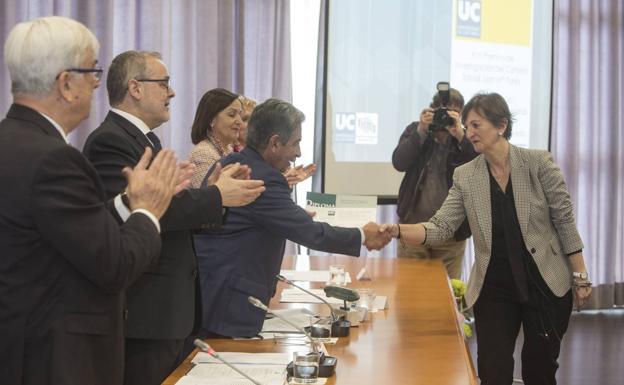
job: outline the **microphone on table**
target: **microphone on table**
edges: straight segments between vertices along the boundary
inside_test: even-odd
[[[200,350],[207,353],[211,356],[220,361],[231,369],[250,381],[254,384],[259,385],[263,385],[251,377],[224,359],[208,344],[200,339],[194,339],[194,345]]]
[[[328,285],[323,289],[327,297],[343,300],[344,306],[340,308],[343,310],[350,310],[346,303],[347,302],[357,302],[360,298],[359,293],[356,291],[348,288],[337,286]]]
[[[352,309],[347,306],[347,302],[355,302],[359,300],[360,296],[358,292],[354,290],[348,288],[337,286],[328,285],[324,289],[326,296],[330,298],[336,298],[343,301],[344,305],[339,308],[339,312],[344,313],[343,317],[347,320],[354,326],[358,326],[360,322],[365,315],[361,311]]]
[[[323,303],[329,307],[331,313],[332,323],[331,333],[332,337],[345,337],[349,336],[351,324],[351,322],[343,317],[337,317],[334,309],[329,302],[320,296],[296,284],[292,281],[284,277],[283,275],[277,274],[276,277],[278,280],[296,288],[310,295],[319,300]],[[324,337],[320,336],[312,335],[315,337]]]
[[[271,310],[258,299],[252,296],[248,296],[248,301],[250,304],[271,314],[283,321],[304,334],[311,344],[313,352],[319,354],[319,377],[330,377],[334,374],[337,362],[336,357],[326,356],[323,352],[319,352],[315,342],[309,332],[277,313]],[[288,364],[287,369],[289,376],[293,376],[293,364],[292,362]]]
[[[271,314],[285,322],[297,330],[305,334],[310,341],[312,346],[312,348],[315,353],[319,353],[318,349],[311,336],[309,332],[294,323],[290,321],[286,318],[272,311],[258,299],[252,296],[248,296],[248,302],[254,306],[267,312]]]

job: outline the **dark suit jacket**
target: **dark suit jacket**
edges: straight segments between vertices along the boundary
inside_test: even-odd
[[[276,169],[267,164],[255,150],[247,146],[242,152],[230,154],[220,162],[224,165],[236,162],[249,165],[252,170],[251,178],[265,181],[266,191],[255,201],[244,207],[230,209],[222,230],[196,234],[195,241],[200,273],[203,307],[202,333],[211,332],[228,336],[255,336],[261,329],[265,313],[249,304],[246,298],[251,295],[268,304],[275,291],[276,283],[275,275],[279,273],[284,251],[286,238],[310,248],[327,252],[351,255],[359,255],[361,247],[361,237],[358,229],[333,227],[325,223],[314,222],[305,211],[293,202],[290,189],[283,175]]]
[[[148,339],[184,339],[192,332],[196,317],[202,313],[194,307],[200,306],[197,283],[197,269],[191,233],[191,229],[210,229],[219,228],[222,220],[221,197],[217,187],[209,187],[201,190],[187,190],[174,197],[169,208],[161,220],[162,251],[159,259],[135,282],[127,289],[127,310],[126,337]],[[121,171],[126,166],[134,166],[142,155],[146,147],[151,145],[146,136],[136,127],[120,115],[110,112],[104,121],[88,138],[83,150],[84,154],[92,163],[102,179],[107,195],[111,197],[124,190],[126,183]]]
[[[105,205],[105,195],[96,172],[79,151],[67,145],[52,124],[36,111],[20,105],[13,105],[0,126],[0,226],[0,382],[8,384],[121,384],[123,377],[123,298],[121,291],[146,268],[160,251],[160,238],[156,228],[149,218],[142,214],[133,214],[121,228]]]

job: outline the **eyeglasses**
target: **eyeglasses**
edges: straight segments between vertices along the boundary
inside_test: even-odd
[[[134,79],[138,82],[150,82],[159,84],[162,87],[168,90],[170,89],[170,79],[168,76],[167,78],[159,79]]]
[[[93,73],[95,77],[98,81],[102,78],[103,73],[103,69],[99,67],[95,68],[69,68],[62,71],[56,76],[55,80],[58,80],[62,72],[67,72],[86,73]]]

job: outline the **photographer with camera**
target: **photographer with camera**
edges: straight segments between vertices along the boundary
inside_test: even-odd
[[[392,156],[393,165],[396,170],[405,173],[399,191],[397,209],[400,223],[410,224],[426,221],[433,216],[443,203],[452,184],[452,178],[455,168],[475,158],[477,154],[467,137],[461,124],[460,114],[464,104],[463,96],[456,90],[449,87],[449,83],[441,82],[437,85],[438,91],[434,96],[429,108],[423,109],[420,115],[420,121],[409,124],[402,134]],[[407,245],[400,241],[398,249],[398,257],[429,259],[442,259],[450,277],[460,279],[461,268],[465,247],[465,240],[472,234],[466,220],[454,234],[454,238],[436,246]]]

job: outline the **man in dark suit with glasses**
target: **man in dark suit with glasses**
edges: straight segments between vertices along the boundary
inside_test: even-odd
[[[249,172],[247,167],[236,166],[222,172],[214,184],[204,189],[186,190],[174,198],[162,221],[162,251],[160,257],[127,291],[125,384],[160,384],[175,368],[184,340],[193,330],[201,313],[197,279],[197,268],[192,239],[192,230],[220,228],[225,207],[246,205],[264,191],[263,182],[248,180]],[[102,124],[89,136],[82,152],[93,164],[103,181],[107,196],[113,196],[125,190],[126,183],[121,173],[123,167],[136,164],[141,150],[147,146],[158,152],[161,147],[160,140],[152,131],[170,119],[169,104],[175,93],[170,86],[168,71],[158,52],[127,51],[114,58],[107,74],[107,87],[111,110]]]

